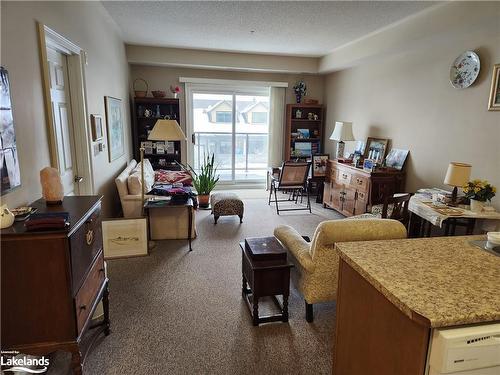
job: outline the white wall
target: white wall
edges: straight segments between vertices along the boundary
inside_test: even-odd
[[[475,28],[475,32],[433,36],[442,43],[421,44],[418,48],[366,62],[356,67],[343,70],[327,75],[325,85],[325,101],[327,105],[327,134],[333,130],[335,120],[352,121],[355,138],[363,141],[368,136],[391,138],[393,147],[411,150],[407,169],[407,191],[414,191],[418,188],[436,186],[444,187],[443,181],[449,161],[467,162],[472,164],[472,177],[486,179],[500,188],[500,112],[487,111],[493,65],[500,62],[500,23],[496,17],[496,27]],[[478,79],[470,88],[460,90],[454,89],[449,82],[449,72],[451,64],[458,55],[468,49],[476,51],[481,58],[481,71]],[[483,8],[484,24],[491,21],[492,8],[488,6]],[[462,22],[464,30],[469,28],[467,14],[463,13],[456,21]],[[334,142],[329,142],[326,149],[331,153],[335,150]],[[500,196],[493,199],[493,205],[500,209]],[[476,11],[474,21],[480,20]],[[498,2],[496,10],[500,10]]]
[[[124,129],[126,146],[124,155],[110,164],[106,150],[93,158],[95,193],[104,195],[104,214],[109,215],[116,214],[120,206],[114,182],[114,178],[126,164],[131,155],[129,89],[129,69],[126,59],[125,48],[115,24],[99,2],[1,2],[1,63],[9,72],[11,87],[15,127],[21,172],[22,187],[3,196],[2,201],[13,207],[33,201],[41,197],[41,189],[39,179],[39,171],[50,163],[47,132],[46,128],[37,30],[35,21],[40,21],[80,46],[88,55],[86,74],[88,114],[105,114],[104,96],[114,96],[123,100]]]

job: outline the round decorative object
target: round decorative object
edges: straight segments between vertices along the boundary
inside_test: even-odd
[[[479,57],[475,52],[471,51],[466,51],[456,58],[453,64],[450,69],[450,81],[453,86],[458,89],[466,88],[472,85],[477,78],[479,74],[480,68],[480,61]]]

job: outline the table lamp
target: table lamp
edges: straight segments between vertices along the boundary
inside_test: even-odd
[[[337,159],[343,157],[345,145],[344,141],[355,141],[352,131],[352,122],[342,122],[338,121],[335,123],[335,127],[330,137],[330,140],[334,140],[338,142],[337,144],[336,157]]]
[[[160,119],[155,124],[152,130],[148,135],[147,139],[154,141],[181,141],[186,140],[186,137],[180,126],[176,120],[172,120]],[[145,149],[141,146],[140,150],[141,164],[141,176],[142,190],[142,202],[144,202],[144,153]]]
[[[458,187],[462,187],[469,181],[471,172],[471,165],[464,163],[454,162],[450,162],[447,171],[444,181],[444,184],[454,187],[452,194],[452,204],[456,204],[457,200]]]

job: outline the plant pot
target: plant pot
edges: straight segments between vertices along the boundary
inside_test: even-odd
[[[299,104],[300,104],[302,97],[302,95],[300,94],[295,94],[296,96],[296,103]]]
[[[205,194],[203,195],[198,195],[198,202],[200,207],[202,208],[206,208],[209,206],[210,200],[210,194]]]
[[[477,213],[482,212],[483,208],[484,207],[486,202],[481,201],[473,199],[470,199],[470,210]]]

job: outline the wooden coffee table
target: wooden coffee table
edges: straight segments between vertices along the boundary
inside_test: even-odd
[[[289,317],[288,308],[290,269],[294,265],[287,261],[285,252],[285,259],[276,259],[275,254],[266,254],[266,248],[271,244],[282,248],[280,243],[273,237],[262,238],[265,248],[255,249],[260,245],[255,243],[251,244],[258,253],[258,257],[252,256],[252,252],[245,245],[245,241],[239,244],[242,251],[242,296],[246,302],[253,320],[253,325],[257,326],[261,323],[278,321],[287,322]],[[259,299],[266,296],[270,296],[279,309],[280,313],[271,315],[259,316]],[[284,300],[281,304],[277,298],[276,295],[282,295]]]

